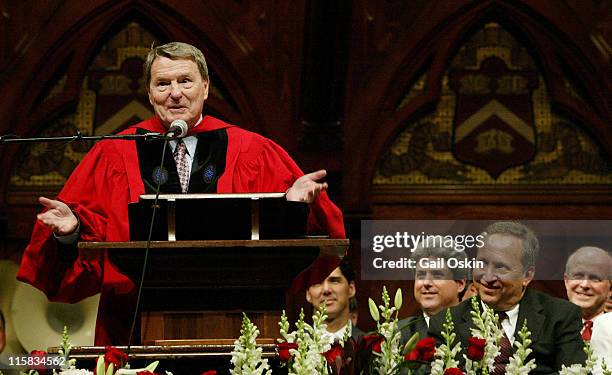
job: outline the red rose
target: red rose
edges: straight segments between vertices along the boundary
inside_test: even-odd
[[[217,371],[215,370],[209,370],[205,372],[200,375],[217,375]]]
[[[298,347],[297,343],[292,343],[284,342],[276,345],[276,349],[279,357],[280,362],[287,362],[292,358],[292,354],[290,353],[290,349],[298,349]]]
[[[470,337],[468,340],[467,357],[471,360],[475,361],[479,361],[483,358],[484,354],[484,350],[486,345],[486,340],[484,339],[474,337]]]
[[[432,337],[427,337],[420,340],[416,345],[415,349],[419,351],[421,359],[428,362],[434,360],[435,348],[436,341]]]
[[[464,373],[458,368],[454,367],[452,368],[448,368],[444,371],[444,375],[464,375]]]
[[[381,337],[380,340],[375,341],[372,346],[372,351],[377,353],[381,353],[382,349],[381,346],[385,339]]]
[[[421,361],[430,362],[434,359],[435,349],[435,338],[427,337],[422,339],[418,342],[413,350],[405,356],[405,361]]]
[[[372,334],[374,335],[366,335],[362,337],[362,339],[366,349],[370,349],[374,352],[381,353],[381,345],[384,341],[384,337],[376,334]]]
[[[323,354],[330,365],[334,363],[335,363],[336,358],[340,357],[341,358],[343,354],[343,347],[337,344],[331,347],[331,349],[324,353]]]
[[[127,354],[120,350],[116,348],[111,346],[106,346],[106,352],[104,356],[105,366],[108,367],[112,363],[115,369],[121,368],[128,362],[128,358]]]
[[[32,350],[30,354],[31,357],[40,357],[40,358],[48,356],[46,351],[36,350]]]
[[[415,349],[405,355],[404,359],[407,361],[418,361],[419,359],[419,352]]]
[[[40,363],[41,361],[42,363],[42,358],[46,357],[48,355],[46,351],[34,350],[30,353],[31,358],[32,357],[36,357],[41,359]],[[33,369],[38,371],[40,375],[47,374],[48,372],[43,364],[38,366],[33,366]]]

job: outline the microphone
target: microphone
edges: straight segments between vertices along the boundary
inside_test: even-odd
[[[187,124],[184,120],[178,119],[172,122],[168,130],[165,134],[165,136],[169,139],[173,139],[183,137],[187,134],[188,130],[189,129]]]

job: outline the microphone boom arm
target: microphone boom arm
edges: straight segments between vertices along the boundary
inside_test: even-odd
[[[163,140],[167,138],[165,135],[158,133],[132,134],[113,134],[107,135],[85,136],[79,132],[75,135],[71,136],[43,137],[34,137],[26,138],[10,135],[0,136],[0,145],[5,144],[35,143],[52,142],[68,142],[80,140],[80,141],[91,140],[95,141],[108,139],[131,140],[143,139],[148,140],[155,140],[159,139]]]

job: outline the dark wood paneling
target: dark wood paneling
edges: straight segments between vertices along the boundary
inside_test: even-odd
[[[433,108],[441,91],[439,82],[454,51],[479,23],[492,19],[500,20],[526,38],[546,77],[554,107],[574,120],[597,137],[608,159],[612,156],[612,110],[610,102],[612,25],[609,2],[593,0],[506,0],[460,1],[434,0],[397,1],[357,0],[344,2],[335,9],[324,1],[230,1],[222,0],[155,2],[142,0],[92,1],[2,2],[0,12],[0,134],[15,133],[26,136],[37,133],[52,119],[74,108],[87,64],[117,22],[133,18],[145,23],[164,39],[197,43],[205,52],[210,64],[234,99],[238,109],[231,119],[247,128],[266,134],[294,154],[306,171],[326,166],[332,171],[333,195],[343,206],[350,233],[358,238],[359,219],[521,218],[612,219],[609,187],[574,186],[563,191],[541,187],[526,187],[511,191],[495,188],[450,187],[446,190],[372,191],[372,178],[378,161],[406,122]],[[37,206],[33,194],[55,195],[54,191],[23,192],[7,196],[9,178],[19,147],[0,146],[0,225],[7,226],[0,244],[3,258],[18,258],[33,226]],[[559,78],[570,69],[592,100],[594,111],[587,111],[566,93]],[[408,86],[426,71],[431,82],[422,98],[396,112],[396,105]],[[359,302],[362,321],[368,325],[367,295],[379,297],[382,282],[360,282]],[[51,101],[35,105],[48,84],[65,71],[68,77],[64,92]],[[301,137],[314,135],[330,143],[319,146],[320,141],[307,142],[308,148],[298,149]],[[304,130],[302,119],[327,125]],[[408,302],[402,312],[414,312],[414,304]],[[303,295],[296,295],[296,306],[304,305]],[[358,264],[359,257],[353,250],[350,258]],[[316,65],[328,69],[320,75]],[[392,289],[402,284],[388,283]],[[338,48],[320,44],[330,42]],[[322,128],[332,133],[321,135]],[[317,103],[330,104],[323,109]]]

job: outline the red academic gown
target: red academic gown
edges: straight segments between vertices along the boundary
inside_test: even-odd
[[[17,278],[34,286],[44,292],[51,301],[74,303],[101,291],[101,296],[97,319],[95,345],[123,344],[127,342],[135,301],[135,285],[110,262],[106,253],[87,257],[72,251],[72,255],[67,255],[65,249],[61,249],[51,230],[37,221],[30,242],[23,255]],[[57,198],[69,205],[80,219],[80,241],[129,241],[128,203],[136,202],[145,189],[139,166],[137,148],[134,141],[118,140],[104,140],[96,144],[73,172]],[[206,115],[197,127],[190,130],[189,135],[225,129],[227,136],[227,149],[224,172],[218,179],[216,189],[218,193],[271,192],[285,192],[303,173],[287,153],[271,140]],[[326,193],[322,192],[311,205],[308,223],[309,231],[320,231],[328,233],[332,238],[345,238],[345,233],[341,211],[330,201]],[[143,130],[162,133],[166,130],[156,117],[127,128],[122,134],[132,134]]]

